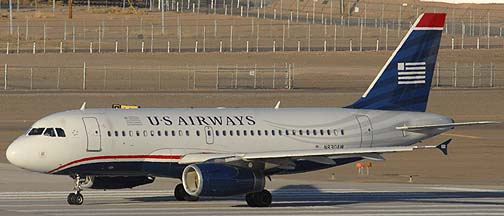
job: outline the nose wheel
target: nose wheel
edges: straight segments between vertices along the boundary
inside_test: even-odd
[[[74,188],[74,192],[68,194],[67,199],[68,204],[73,205],[82,205],[84,201],[84,198],[82,194],[81,193],[82,190],[81,183],[79,175],[77,175],[74,177],[75,183]]]

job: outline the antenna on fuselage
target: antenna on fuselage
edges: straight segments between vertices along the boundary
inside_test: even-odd
[[[83,103],[80,108],[80,110],[85,110],[86,106],[86,102],[83,102]]]
[[[278,101],[275,106],[274,109],[276,110],[280,108],[280,105],[281,101]]]

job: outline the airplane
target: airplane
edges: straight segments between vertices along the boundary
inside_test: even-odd
[[[443,115],[425,112],[446,14],[440,13],[424,13],[417,19],[361,98],[352,104],[341,108],[332,107],[260,108],[149,108],[127,109],[86,109],[85,104],[79,109],[55,113],[36,121],[27,132],[13,141],[5,152],[8,161],[18,167],[40,173],[71,176],[74,180],[74,190],[67,197],[68,205],[83,205],[84,198],[81,192],[84,188],[99,189],[113,189],[130,188],[154,182],[155,178],[174,178],[182,180],[173,191],[177,201],[196,201],[201,197],[215,197],[245,195],[245,200],[249,207],[269,207],[272,202],[272,195],[265,187],[265,181],[275,175],[308,172],[342,165],[365,159],[374,160],[385,160],[381,154],[438,148],[446,155],[450,139],[438,145],[415,145],[421,141],[461,126],[489,124],[499,122],[489,121],[455,123],[453,119]]]

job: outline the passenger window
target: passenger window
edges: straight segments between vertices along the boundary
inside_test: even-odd
[[[126,132],[124,131],[122,131],[122,136],[125,137],[126,136]]]
[[[172,130],[171,132],[172,136],[176,136],[176,135],[175,131]]]
[[[344,130],[342,129],[340,130],[342,137],[344,134]]]
[[[226,136],[226,131],[224,129],[222,132],[223,137],[224,136]]]
[[[259,129],[257,132],[258,136],[261,136],[261,131]]]
[[[162,133],[159,129],[158,132],[158,136],[162,136]]]
[[[190,136],[190,134],[188,130],[185,131],[186,135],[186,136]]]
[[[216,137],[217,136],[219,136],[219,131],[217,129],[215,132]]]
[[[45,136],[54,137],[56,137],[56,135],[53,128],[46,128],[45,132],[44,133]]]
[[[63,129],[61,128],[56,128],[56,132],[59,138],[60,137],[66,137],[66,135]]]
[[[136,136],[140,136],[140,131],[137,130],[136,132]]]
[[[240,131],[238,130],[236,130],[236,135],[239,136],[240,136]]]
[[[313,135],[316,136],[317,134],[317,130],[313,129]]]
[[[245,129],[243,132],[244,137],[245,136],[247,136],[247,131]]]
[[[264,130],[264,135],[267,136],[268,136],[268,130]]]
[[[229,132],[230,137],[231,136],[233,136],[233,131],[231,129]]]
[[[309,136],[310,135],[310,131],[308,130],[306,130],[306,135]]]
[[[34,135],[42,135],[43,132],[45,128],[34,128],[27,134],[31,136]]]
[[[292,135],[296,135],[296,130],[292,130]]]
[[[119,135],[118,131],[114,131],[114,134],[117,138]]]
[[[151,130],[150,132],[151,136],[155,136],[155,131]]]
[[[107,134],[110,138],[111,136],[111,131],[107,131]]]
[[[274,136],[275,136],[275,130],[271,130],[271,135]]]
[[[289,131],[287,130],[285,130],[285,135],[288,136],[289,135]]]
[[[129,136],[132,137],[134,136],[134,132],[130,130],[129,132]]]
[[[328,135],[332,134],[331,133],[329,129],[326,130],[327,134]]]
[[[335,129],[332,131],[334,132],[334,136],[337,136],[338,135],[338,131],[339,130]]]
[[[165,136],[169,136],[169,132],[166,130],[164,131],[165,135]]]
[[[178,131],[179,136],[183,136],[183,131],[181,130]]]
[[[254,131],[252,130],[250,130],[250,135],[253,136],[254,136]]]
[[[302,136],[303,135],[303,131],[301,130],[299,130],[299,135]]]
[[[207,136],[212,136],[211,133],[211,131],[209,129],[207,132]]]
[[[198,129],[196,132],[197,137],[198,136],[200,136],[200,131]]]
[[[282,131],[280,130],[278,130],[278,135],[281,136],[282,136]]]
[[[147,137],[148,135],[148,133],[145,129],[143,132],[144,137]]]
[[[324,136],[322,135],[324,135],[324,130],[320,129],[320,135]]]

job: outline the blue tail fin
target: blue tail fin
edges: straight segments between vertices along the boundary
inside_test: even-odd
[[[426,108],[434,70],[446,14],[426,13],[420,16],[408,32],[373,82],[361,98],[347,108],[364,109],[410,111],[424,112]]]

